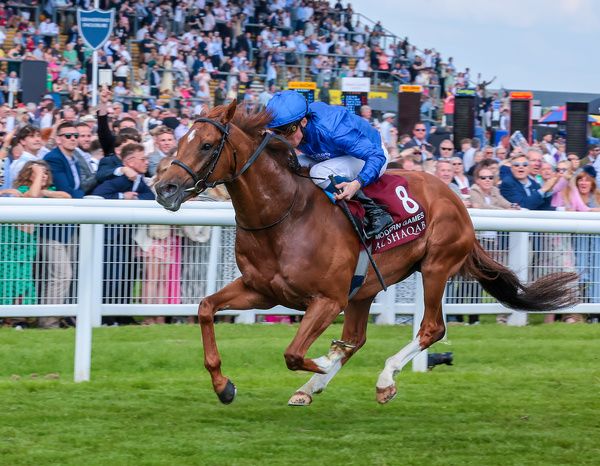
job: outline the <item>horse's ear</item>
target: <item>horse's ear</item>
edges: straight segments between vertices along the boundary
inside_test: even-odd
[[[232,119],[235,113],[237,104],[236,100],[234,99],[227,107],[225,112],[221,120],[221,121],[224,125],[229,123]]]

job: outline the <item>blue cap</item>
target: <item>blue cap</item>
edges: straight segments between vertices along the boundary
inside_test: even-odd
[[[265,110],[273,115],[273,120],[266,126],[269,128],[277,128],[297,121],[303,118],[308,113],[308,105],[306,99],[299,93],[293,90],[277,92],[269,101]]]

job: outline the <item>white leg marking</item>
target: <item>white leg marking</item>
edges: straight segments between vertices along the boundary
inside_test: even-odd
[[[381,389],[394,385],[394,374],[398,372],[411,360],[422,351],[420,345],[418,337],[417,337],[396,354],[387,359],[383,370],[379,376],[376,386]]]
[[[341,350],[336,348],[330,351],[327,356],[320,357],[313,360],[320,369],[327,374],[333,369],[334,365],[342,359],[346,354]]]
[[[308,382],[297,390],[298,391],[306,393],[310,395],[323,391],[334,376],[338,373],[342,366],[341,361],[337,360],[333,365],[329,371],[325,374],[314,374]]]

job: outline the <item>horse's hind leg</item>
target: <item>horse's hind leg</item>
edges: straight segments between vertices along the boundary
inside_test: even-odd
[[[314,374],[309,381],[297,390],[288,402],[288,405],[295,406],[306,406],[311,404],[312,400],[312,395],[320,393],[325,389],[328,384],[350,358],[355,353],[363,346],[366,341],[366,332],[369,315],[369,311],[373,298],[358,302],[351,302],[344,312],[344,322],[342,334],[342,338],[340,342],[333,342],[329,353],[326,357],[335,361],[331,369],[325,374]]]
[[[442,266],[443,262],[436,266],[427,268],[423,263],[422,271],[424,291],[424,302],[425,306],[424,315],[417,337],[407,345],[399,352],[387,359],[383,370],[380,374],[376,386],[377,401],[382,404],[386,403],[394,398],[397,392],[394,380],[394,376],[409,362],[422,351],[443,337],[445,330],[441,303],[446,282],[449,277],[458,271],[458,267],[453,272]]]
[[[228,404],[232,402],[235,396],[236,390],[232,382],[221,373],[221,359],[217,347],[214,329],[214,316],[220,309],[231,309],[242,310],[273,307],[271,303],[262,295],[247,286],[239,278],[216,293],[205,298],[200,302],[198,313],[202,334],[202,340],[204,351],[204,364],[211,377],[213,387],[221,402]]]

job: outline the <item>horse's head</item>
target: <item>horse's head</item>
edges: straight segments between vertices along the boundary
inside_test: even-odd
[[[157,201],[168,210],[177,211],[183,202],[213,186],[215,182],[229,178],[231,168],[232,146],[227,143],[230,129],[229,123],[235,114],[236,104],[235,99],[229,106],[211,111],[207,117],[196,120],[186,135],[179,140],[176,159],[162,175],[156,185]]]

